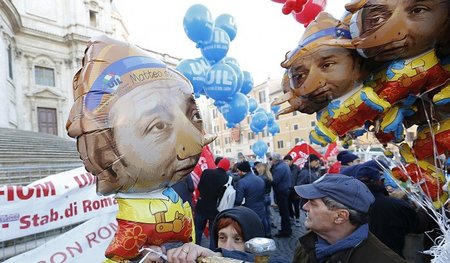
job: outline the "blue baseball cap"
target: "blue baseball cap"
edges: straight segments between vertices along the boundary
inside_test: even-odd
[[[325,197],[328,197],[350,208],[360,212],[367,213],[371,204],[374,202],[375,198],[365,184],[359,180],[342,174],[327,174],[310,184],[295,186],[295,190],[300,197],[307,199],[317,199]]]

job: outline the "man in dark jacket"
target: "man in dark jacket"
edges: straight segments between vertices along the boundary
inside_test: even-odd
[[[239,176],[241,177],[237,184],[236,193],[235,206],[238,206],[242,205],[251,209],[259,216],[262,222],[266,216],[264,200],[265,202],[265,184],[263,179],[257,176],[252,172],[251,167],[248,161],[244,161],[239,163],[237,167]],[[244,200],[245,204],[242,204]]]
[[[368,219],[368,209],[375,199],[368,188],[359,180],[345,175],[334,174],[323,176],[311,184],[296,186],[295,189],[300,196],[308,201],[303,207],[308,214],[304,225],[312,231],[299,238],[299,244],[295,252],[293,262],[319,263],[328,262],[357,263],[376,263],[407,262],[387,247],[369,232]]]
[[[273,178],[273,187],[276,203],[277,203],[281,219],[281,229],[278,234],[275,235],[275,237],[288,237],[291,235],[292,231],[289,219],[288,202],[289,195],[290,191],[291,181],[291,171],[289,167],[282,159],[280,154],[276,153],[272,155],[272,164],[271,171]]]
[[[419,216],[412,206],[404,200],[392,197],[390,197],[384,186],[382,179],[383,171],[381,166],[382,164],[372,160],[361,164],[355,165],[342,169],[341,173],[355,178],[363,182],[370,190],[376,199],[369,212],[369,226],[370,232],[374,234],[379,240],[399,255],[403,257],[403,250],[405,242],[405,238],[408,233],[419,232]]]
[[[195,214],[194,218],[196,237],[196,243],[200,245],[201,243],[202,234],[206,226],[206,224],[209,220],[209,228],[211,228],[214,219],[218,213],[217,206],[219,196],[223,191],[223,187],[228,181],[229,177],[226,172],[230,167],[230,161],[226,158],[222,158],[218,164],[218,168],[214,169],[208,169],[204,170],[198,184],[199,196],[195,209]]]
[[[296,193],[294,189],[294,186],[296,186],[299,179],[299,167],[295,164],[293,163],[293,159],[291,155],[289,154],[283,158],[284,163],[285,162],[289,165],[291,172],[291,183],[289,197],[288,202],[288,206],[289,214],[291,221],[295,221],[295,225],[300,228],[300,198]]]

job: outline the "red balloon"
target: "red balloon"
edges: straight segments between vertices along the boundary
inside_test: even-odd
[[[303,9],[304,4],[308,1],[306,0],[287,0],[283,6],[282,10],[283,14],[287,15],[291,13],[291,12],[298,13],[302,11]]]
[[[304,6],[303,5],[303,10],[301,12],[293,13],[295,19],[300,23],[306,26],[317,17],[318,14],[325,9],[326,4],[326,0],[308,0]]]
[[[282,4],[286,2],[286,0],[272,0],[273,2],[280,3]]]

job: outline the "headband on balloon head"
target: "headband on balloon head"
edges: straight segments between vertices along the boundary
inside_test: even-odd
[[[295,60],[310,53],[319,47],[324,46],[338,46],[346,48],[353,48],[350,32],[347,25],[336,19],[326,12],[322,12],[306,29],[296,48],[286,54],[285,60],[281,64],[282,67],[289,68]]]
[[[71,137],[77,137],[84,133],[102,129],[109,128],[107,118],[110,108],[114,101],[135,88],[144,84],[155,81],[168,80],[174,80],[182,83],[185,85],[177,85],[181,92],[188,94],[194,93],[192,87],[189,81],[180,73],[170,68],[163,62],[150,56],[147,52],[137,47],[127,43],[112,39],[106,36],[100,36],[92,39],[88,44],[83,61],[83,67],[75,74],[73,82],[74,102],[66,127]]]

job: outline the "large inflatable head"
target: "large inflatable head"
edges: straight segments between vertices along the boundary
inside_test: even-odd
[[[361,65],[361,60],[352,47],[350,37],[350,33],[347,26],[327,13],[322,12],[306,29],[297,47],[286,54],[286,59],[280,65],[286,69],[289,79],[290,89],[290,93],[286,93],[278,102],[287,101],[295,97],[303,97],[317,105],[321,105],[326,106],[330,100],[340,97],[350,91],[355,87],[355,83],[360,82],[364,74]]]
[[[187,79],[161,61],[151,57],[147,52],[129,44],[101,36],[90,41],[86,50],[82,67],[73,78],[74,101],[66,127],[70,137],[77,138],[78,150],[87,170],[97,176],[97,191],[103,195],[117,192],[147,192],[162,188],[174,183],[190,172],[196,164],[203,146],[211,141],[204,138],[203,124],[193,96],[192,86]]]
[[[427,0],[423,1],[411,0],[356,0],[346,5],[347,10],[353,13],[350,29],[356,46],[362,55],[373,59],[377,61],[388,61],[400,58],[406,58],[413,57],[433,48],[437,42],[443,41],[442,36],[448,32],[449,20],[450,1],[446,0]],[[446,35],[445,39],[448,39],[448,35]]]

